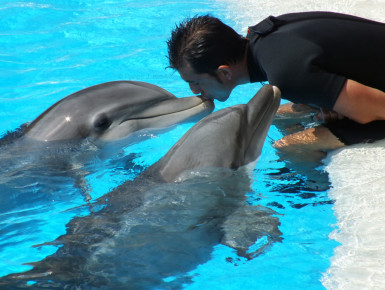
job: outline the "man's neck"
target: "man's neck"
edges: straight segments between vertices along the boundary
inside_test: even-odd
[[[238,85],[245,84],[250,82],[250,78],[248,70],[247,60],[248,52],[248,43],[245,48],[244,56],[242,60],[239,62],[233,65],[232,66],[235,84],[236,86]]]

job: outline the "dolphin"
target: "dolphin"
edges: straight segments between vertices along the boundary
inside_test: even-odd
[[[0,157],[1,166],[9,168],[18,168],[19,164],[27,163],[31,166],[42,164],[47,167],[52,165],[56,168],[61,167],[63,172],[74,164],[83,164],[99,153],[99,149],[108,148],[102,152],[107,153],[109,149],[126,144],[139,141],[157,131],[163,131],[172,126],[185,122],[192,122],[198,120],[212,112],[214,108],[213,102],[209,100],[204,100],[196,96],[191,97],[177,98],[169,92],[153,84],[136,81],[115,81],[92,86],[74,93],[62,99],[54,104],[29,124],[25,124],[13,132],[9,132],[0,139],[1,152]]]
[[[275,242],[281,241],[281,233],[278,228],[280,222],[272,210],[264,207],[247,205],[245,193],[250,191],[250,178],[247,170],[260,156],[268,131],[280,102],[279,89],[266,84],[247,104],[233,106],[208,115],[191,128],[169,151],[166,155],[132,181],[127,181],[94,203],[94,211],[87,216],[74,218],[67,224],[67,233],[48,245],[59,245],[58,252],[32,264],[34,269],[21,273],[8,275],[0,279],[0,287],[27,287],[32,290],[44,287],[61,289],[75,287],[89,289],[181,289],[183,284],[191,282],[188,272],[210,259],[213,247],[221,243],[235,249],[240,256],[250,259],[263,252]],[[257,249],[252,249],[253,243],[264,236],[267,240]]]
[[[136,81],[114,81],[100,84],[78,91],[62,99],[54,104],[29,124],[23,125],[14,132],[8,132],[0,141],[1,150],[0,155],[0,165],[3,169],[0,175],[0,194],[3,201],[0,207],[0,212],[12,212],[11,205],[16,209],[21,204],[13,196],[17,196],[26,203],[39,197],[45,197],[66,187],[70,177],[75,187],[86,200],[90,199],[89,186],[85,177],[96,170],[89,166],[90,161],[112,159],[117,157],[117,152],[122,147],[145,138],[160,130],[164,130],[179,123],[195,121],[212,112],[214,106],[212,101],[204,100],[195,96],[191,97],[177,98],[169,92],[153,84]],[[44,188],[35,192],[28,191],[28,187],[19,184],[36,184]]]
[[[74,93],[64,98],[53,105],[28,125],[24,133],[26,137],[39,141],[58,141],[80,139],[91,137],[104,140],[114,140],[123,138],[139,130],[149,128],[164,128],[179,123],[198,119],[212,112],[214,104],[208,100],[203,100],[198,97],[177,98],[169,92],[152,84],[136,81],[114,81],[93,86]]]

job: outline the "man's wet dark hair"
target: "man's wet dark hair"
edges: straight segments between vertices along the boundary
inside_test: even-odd
[[[227,65],[235,63],[241,60],[244,56],[247,40],[217,18],[207,15],[202,16],[197,16],[187,19],[179,24],[172,32],[169,41],[167,42],[168,48],[169,67],[178,70],[183,66],[185,61],[189,63],[196,73],[205,73],[214,74],[217,69],[220,65]]]

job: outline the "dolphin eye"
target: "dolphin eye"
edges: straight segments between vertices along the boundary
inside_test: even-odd
[[[107,129],[111,124],[112,123],[110,119],[104,114],[97,116],[94,122],[94,127],[97,129]]]

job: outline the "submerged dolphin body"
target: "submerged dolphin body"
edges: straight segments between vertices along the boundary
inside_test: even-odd
[[[250,190],[250,180],[244,166],[255,161],[260,155],[267,133],[280,100],[279,90],[270,86],[265,86],[245,105],[238,105],[221,110],[204,118],[188,131],[170,150],[164,157],[132,181],[128,181],[100,199],[98,204],[103,208],[87,216],[75,218],[68,224],[67,233],[52,243],[62,245],[56,253],[32,264],[34,268],[29,271],[4,277],[0,281],[0,285],[22,287],[29,281],[28,289],[43,287],[60,288],[75,286],[87,289],[178,289],[190,281],[187,273],[208,260],[215,244],[221,243],[236,249],[238,254],[248,258],[253,258],[274,242],[281,240],[278,219],[272,210],[259,206],[247,206],[245,193]],[[267,243],[257,249],[249,250],[255,241],[266,236]]]
[[[123,138],[139,130],[149,128],[163,128],[206,115],[213,110],[212,102],[196,97],[177,98],[166,90],[151,84],[137,81],[117,81],[100,84],[78,91],[57,102],[32,122],[26,129],[25,136],[38,141],[58,141],[80,139],[90,137],[107,140],[113,140]]]

